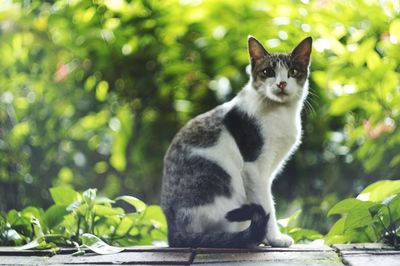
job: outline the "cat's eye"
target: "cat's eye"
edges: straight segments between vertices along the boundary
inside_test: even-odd
[[[262,71],[262,72],[264,76],[268,78],[269,77],[274,77],[275,75],[275,71],[270,67],[266,68]]]
[[[291,68],[289,71],[289,76],[293,77],[297,77],[299,75],[299,71],[295,68]]]

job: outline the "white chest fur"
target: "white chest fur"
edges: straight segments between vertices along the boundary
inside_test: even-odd
[[[262,154],[259,159],[255,162],[257,165],[260,172],[263,176],[272,181],[276,174],[283,166],[286,161],[298,146],[300,144],[301,136],[300,108],[294,105],[292,106],[276,106],[271,110],[264,113],[259,117],[261,123],[262,131],[264,138],[264,145]]]

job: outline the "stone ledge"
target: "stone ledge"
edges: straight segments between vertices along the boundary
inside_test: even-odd
[[[70,255],[77,250],[71,248],[62,249],[55,255],[49,250],[18,250],[12,247],[0,247],[0,265],[72,265],[111,264],[115,265],[130,264],[157,265],[270,265],[278,266],[285,265],[308,265],[337,266],[341,265],[364,266],[375,265],[400,266],[400,251],[387,245],[375,243],[367,244],[349,244],[328,246],[324,245],[314,245],[298,244],[288,248],[282,248],[260,247],[252,249],[231,249],[199,248],[195,249],[185,248],[154,247],[150,246],[140,247],[130,247],[121,253],[109,255],[100,255],[89,252],[83,256],[77,257]]]

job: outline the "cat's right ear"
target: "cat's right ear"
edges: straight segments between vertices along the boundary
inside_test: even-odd
[[[248,39],[248,47],[250,58],[250,60],[253,67],[254,62],[269,55],[269,54],[266,50],[258,40],[252,36],[249,36]]]

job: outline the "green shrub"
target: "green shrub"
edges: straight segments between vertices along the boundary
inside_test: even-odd
[[[371,242],[376,242],[381,241],[398,247],[400,243],[400,180],[393,181],[391,180],[382,180],[368,186],[355,198],[350,198],[340,201],[330,209],[328,216],[339,214],[342,216],[331,228],[325,238],[327,244],[338,243],[348,243]]]
[[[54,187],[49,190],[54,204],[45,210],[33,207],[27,207],[21,211],[11,210],[4,217],[0,217],[0,245],[21,245],[27,243],[23,248],[53,248],[57,246],[76,246],[85,242],[83,238],[90,239],[87,234],[95,235],[109,244],[120,246],[152,244],[156,241],[165,241],[167,228],[165,217],[160,207],[155,205],[147,205],[137,198],[130,196],[120,196],[113,200],[97,196],[96,189],[88,189],[81,194],[69,187]],[[115,205],[125,205],[132,209],[128,211]]]

